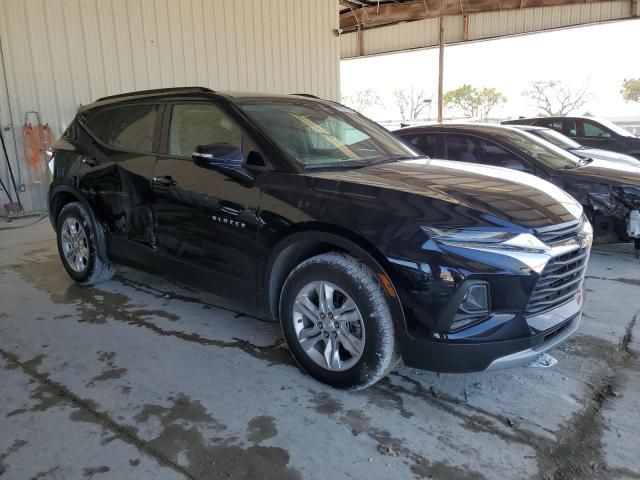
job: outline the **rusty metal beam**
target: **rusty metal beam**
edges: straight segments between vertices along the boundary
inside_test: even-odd
[[[445,34],[444,15],[439,16],[439,66],[438,89],[438,106],[437,119],[438,123],[443,123],[443,114],[444,102],[443,98],[444,92],[444,62],[445,40]]]
[[[340,13],[340,28],[343,33],[357,30],[359,26],[363,29],[398,23],[439,17],[443,15],[455,15],[494,11],[549,6],[587,3],[595,0],[444,0],[410,0],[400,3],[388,3],[372,6],[365,6],[357,0],[343,0],[339,3],[349,8]]]

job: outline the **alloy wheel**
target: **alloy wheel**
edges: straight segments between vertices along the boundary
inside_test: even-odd
[[[85,231],[80,221],[72,217],[68,217],[63,223],[61,234],[61,244],[65,260],[71,269],[78,273],[82,273],[88,266],[90,255],[87,236]]]
[[[341,371],[349,369],[358,362],[362,355],[365,344],[365,332],[362,317],[355,303],[345,291],[334,284],[324,281],[314,281],[304,286],[296,296],[293,308],[293,317],[294,327],[299,345],[311,360],[321,367],[333,371]]]

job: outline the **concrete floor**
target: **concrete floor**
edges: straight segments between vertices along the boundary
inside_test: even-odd
[[[370,390],[354,393],[331,390],[301,373],[293,364],[280,337],[278,326],[217,307],[216,298],[131,269],[121,268],[115,279],[94,289],[75,285],[66,275],[57,256],[52,229],[47,220],[21,230],[0,230],[0,477],[8,479],[207,479],[230,478],[271,479],[329,479],[382,478],[491,479],[640,478],[640,321],[640,262],[627,244],[595,249],[588,272],[586,313],[578,335],[552,354],[560,361],[551,369],[528,368],[474,375],[441,375],[401,368]]]

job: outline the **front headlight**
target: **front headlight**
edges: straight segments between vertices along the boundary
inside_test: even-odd
[[[422,226],[422,230],[431,237],[444,242],[483,243],[500,243],[510,239],[517,235],[511,232],[494,230],[478,229],[446,228],[448,229]]]
[[[531,249],[538,250],[543,250],[547,247],[538,238],[531,234],[525,233],[519,233],[497,229],[483,228],[448,228],[446,229],[434,227],[422,226],[422,230],[432,239],[439,243],[456,247],[460,247],[482,249],[492,249],[499,248],[507,250],[527,250]]]

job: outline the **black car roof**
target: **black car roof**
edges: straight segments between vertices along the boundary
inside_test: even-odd
[[[198,97],[203,98],[221,97],[229,99],[290,99],[318,101],[325,103],[334,103],[306,93],[295,93],[287,95],[236,91],[217,91],[204,87],[195,86],[193,87],[181,87],[134,91],[99,98],[93,103],[81,106],[79,111],[89,110],[99,106],[123,103],[135,100],[142,100],[151,98],[158,99],[177,97]]]
[[[394,133],[399,134],[410,132],[437,131],[444,131],[448,130],[461,132],[476,133],[486,133],[488,134],[496,132],[522,130],[514,128],[516,126],[493,124],[435,124],[407,127],[394,131]]]

